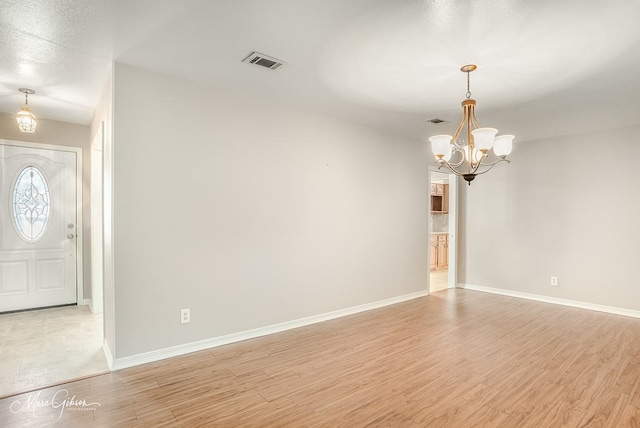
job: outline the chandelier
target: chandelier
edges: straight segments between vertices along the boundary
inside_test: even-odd
[[[463,112],[461,121],[453,136],[447,135],[437,135],[429,138],[439,168],[446,167],[454,174],[462,177],[470,184],[476,176],[487,172],[500,162],[511,162],[505,158],[511,153],[514,135],[506,135],[496,136],[498,130],[494,128],[481,128],[475,114],[476,101],[471,98],[470,83],[470,73],[477,69],[476,65],[470,64],[462,66],[460,70],[467,75],[467,86],[466,99],[462,101]],[[497,159],[489,160],[489,152],[492,148]],[[463,131],[466,127],[466,140]]]
[[[34,133],[37,125],[37,120],[35,116],[31,111],[28,105],[28,95],[36,94],[34,90],[26,88],[19,88],[19,92],[24,93],[25,95],[25,105],[21,109],[16,115],[18,126],[20,131],[24,133]]]

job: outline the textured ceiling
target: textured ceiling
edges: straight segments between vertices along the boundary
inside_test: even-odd
[[[28,87],[38,91],[29,101],[37,117],[88,124],[112,60],[197,81],[209,85],[273,99],[350,120],[420,138],[436,133],[451,132],[460,115],[460,103],[466,91],[465,75],[458,70],[462,64],[475,63],[479,67],[471,76],[471,91],[478,104],[477,113],[481,123],[515,135],[520,140],[640,123],[640,91],[635,70],[640,70],[640,2],[627,0],[536,0],[183,0],[179,2],[166,0],[3,0],[0,4],[0,112],[16,113],[24,100],[17,88]],[[252,50],[285,60],[286,68],[273,72],[240,62]],[[435,116],[453,123],[435,126],[425,121]]]

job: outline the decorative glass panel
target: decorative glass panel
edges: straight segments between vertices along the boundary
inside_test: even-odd
[[[13,191],[13,215],[16,228],[22,239],[29,243],[33,243],[42,237],[46,230],[50,219],[50,195],[47,180],[39,169],[33,166],[28,166],[21,171],[15,183]]]

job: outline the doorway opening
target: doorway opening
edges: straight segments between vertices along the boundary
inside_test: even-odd
[[[456,263],[456,252],[457,196],[457,179],[455,175],[432,170],[429,175],[429,243],[429,293],[456,287],[455,267]]]
[[[0,226],[2,230],[0,242],[0,292],[2,299],[0,318],[0,373],[5,373],[0,388],[0,398],[108,371],[108,365],[102,349],[103,339],[102,314],[92,313],[88,306],[89,290],[84,289],[83,275],[82,178],[82,148],[0,140],[0,168],[2,180],[0,187]]]

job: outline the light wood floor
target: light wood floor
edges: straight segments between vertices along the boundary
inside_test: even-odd
[[[32,401],[75,396],[73,405],[61,414],[58,425],[68,427],[114,426],[319,427],[391,426],[396,427],[581,427],[586,426],[631,427],[640,425],[640,319],[638,319],[459,289],[437,292],[429,296],[396,305],[277,334],[115,372],[41,391]],[[28,394],[0,400],[0,420],[3,427],[45,426],[45,422],[61,413],[45,404],[30,410]]]

